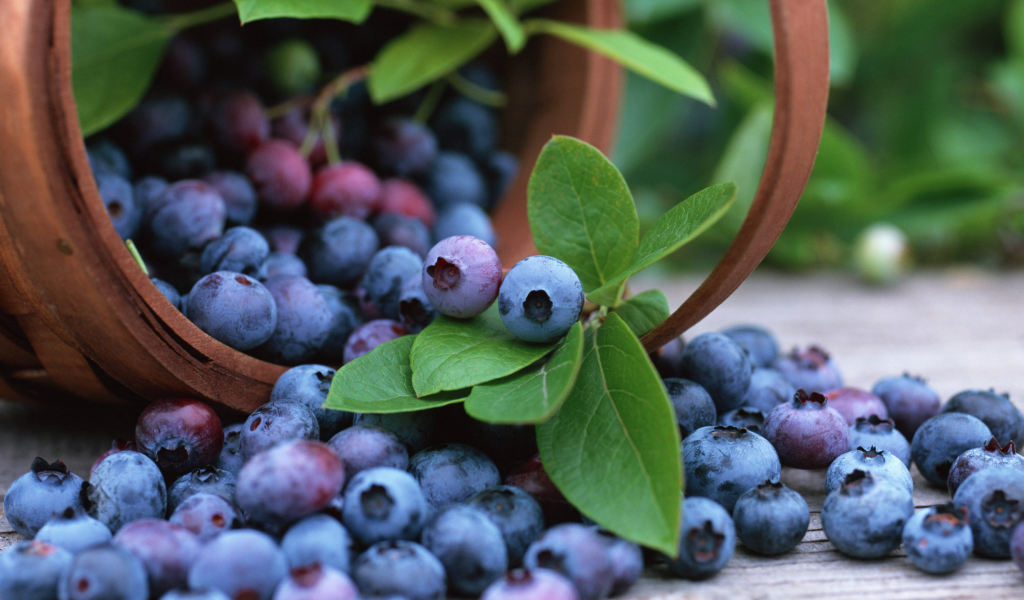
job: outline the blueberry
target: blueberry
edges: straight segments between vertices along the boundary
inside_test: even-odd
[[[141,561],[147,572],[150,592],[151,596],[158,596],[172,589],[183,587],[187,584],[188,572],[203,545],[196,535],[188,530],[166,521],[155,519],[145,519],[132,522],[121,528],[113,539],[113,543],[128,550]]]
[[[368,266],[361,285],[370,299],[386,318],[395,320],[399,318],[398,304],[404,282],[420,273],[424,266],[422,259],[415,252],[403,247],[392,246],[383,249],[374,254]]]
[[[681,507],[682,521],[679,537],[679,557],[668,561],[669,569],[675,576],[694,581],[706,579],[718,573],[731,559],[735,549],[736,537],[735,526],[728,512],[719,504],[707,498],[693,497],[685,499]]]
[[[433,238],[439,241],[458,236],[469,236],[478,238],[493,247],[497,245],[498,240],[492,224],[486,212],[478,205],[463,202],[444,206],[438,214],[433,231]]]
[[[421,277],[418,273],[403,283],[398,299],[398,322],[411,333],[419,333],[436,318],[438,313],[424,291]]]
[[[163,178],[155,176],[146,176],[134,182],[133,187],[133,197],[140,220],[144,218],[149,213],[149,208],[160,194],[169,186],[169,182]]]
[[[838,551],[851,557],[866,559],[883,557],[899,546],[904,525],[914,512],[914,506],[911,494],[905,488],[884,479],[875,479],[870,472],[856,470],[847,476],[840,488],[830,493],[826,498],[821,513],[823,528],[828,538]]]
[[[663,380],[670,401],[673,407],[680,433],[680,437],[684,439],[698,429],[710,426],[715,424],[716,410],[711,397],[701,385],[689,380],[678,378],[667,378]]]
[[[766,481],[739,496],[732,513],[737,536],[746,547],[756,553],[770,556],[784,553],[794,548],[803,538],[809,526],[810,513],[807,503],[800,494],[779,482]]]
[[[398,438],[408,449],[410,456],[425,448],[434,433],[436,420],[435,411],[419,411],[415,412],[378,414],[365,413],[356,414],[353,421],[353,425],[370,425],[380,427],[394,433]]]
[[[872,447],[866,448],[860,447],[844,454],[835,459],[829,467],[826,474],[825,487],[828,492],[834,491],[841,488],[847,476],[856,470],[870,472],[873,478],[877,480],[885,480],[913,494],[914,485],[909,469],[896,457],[884,451]]]
[[[433,247],[427,256],[422,276],[422,287],[431,303],[440,313],[457,318],[470,318],[484,312],[497,298],[502,278],[502,267],[494,250],[482,240],[468,236],[457,236],[444,239]]]
[[[1018,525],[1014,529],[1011,535],[1010,546],[1011,557],[1018,568],[1024,572],[1024,526]]]
[[[849,429],[843,417],[828,405],[826,397],[816,392],[809,395],[801,388],[791,402],[777,406],[765,418],[763,434],[775,448],[783,465],[800,469],[819,469],[827,467],[836,458],[849,450]]]
[[[477,596],[490,584],[497,579],[506,571],[508,563],[507,550],[500,530],[483,512],[470,506],[452,505],[440,511],[422,532],[422,544],[443,564],[447,577],[448,589],[460,595]]]
[[[707,497],[721,504],[727,511],[731,511],[739,496],[766,480],[778,480],[782,474],[779,457],[766,439],[747,430],[724,426],[710,426],[699,429],[689,436],[682,444],[682,457],[686,481],[685,489],[687,496]]]
[[[1010,402],[1007,394],[998,394],[991,390],[986,391],[973,389],[960,392],[954,395],[942,408],[943,413],[955,412],[967,414],[977,417],[988,426],[995,438],[1004,443],[1011,441],[1016,445],[1024,444],[1024,414]]]
[[[501,283],[498,296],[499,312],[503,323],[516,337],[529,342],[548,343],[562,338],[579,319],[585,298],[580,280],[569,266],[553,257],[540,255],[526,258],[517,263],[505,276]]]
[[[811,346],[805,349],[794,348],[790,354],[777,357],[772,364],[773,368],[783,373],[794,388],[803,389],[809,392],[823,393],[842,387],[843,383],[842,377],[834,362],[826,351],[817,346]]]
[[[746,406],[738,408],[723,414],[717,419],[716,424],[723,426],[730,426],[743,429],[756,434],[761,434],[763,427],[765,416],[761,411],[753,407]]]
[[[321,359],[332,364],[340,364],[343,359],[344,347],[351,333],[363,323],[358,304],[353,295],[334,286],[320,283],[317,287],[326,300],[332,315],[332,325],[327,340],[321,348],[320,355]]]
[[[644,565],[643,553],[640,547],[636,544],[620,538],[601,528],[593,527],[604,543],[613,568],[613,583],[610,595],[615,596],[625,593],[641,577]]]
[[[127,450],[134,451],[138,450],[134,440],[126,440],[122,438],[118,438],[112,441],[111,448],[99,456],[94,462],[90,469],[90,478],[94,472],[97,466],[106,458],[115,453]]]
[[[228,530],[240,527],[242,523],[242,518],[234,505],[218,495],[201,492],[188,497],[179,504],[169,518],[169,522],[192,532],[201,542],[206,543]]]
[[[484,513],[497,527],[501,533],[507,552],[509,566],[516,567],[522,564],[523,557],[527,549],[544,531],[544,515],[539,503],[528,493],[520,488],[509,486],[499,486],[478,492],[468,500],[467,504]]]
[[[76,555],[72,564],[65,576],[58,585],[58,595],[61,600],[146,600],[149,596],[146,570],[142,562],[126,549],[113,545],[103,545],[88,549]]]
[[[480,491],[500,485],[501,481],[497,467],[485,454],[470,446],[462,444],[443,444],[424,449],[410,457],[409,470],[419,483],[426,501],[439,510],[451,504],[464,502]]]
[[[139,103],[116,127],[123,135],[126,141],[125,145],[133,155],[137,155],[146,152],[153,144],[178,138],[188,133],[194,117],[190,105],[183,97],[176,95],[163,95],[148,98]]]
[[[567,577],[577,589],[580,600],[597,600],[608,596],[614,583],[614,570],[604,542],[598,533],[586,526],[574,523],[567,523],[550,528],[529,547],[524,559],[525,566],[529,569],[550,569],[558,572]]]
[[[169,185],[149,204],[146,219],[150,232],[150,247],[159,258],[175,259],[190,250],[197,250],[223,234],[226,217],[226,207],[223,199],[214,187],[201,181],[185,179]]]
[[[213,170],[216,160],[213,148],[203,139],[192,136],[187,136],[179,138],[161,141],[152,145],[142,156],[142,163],[147,173],[157,175],[172,181],[201,178]]]
[[[299,255],[308,265],[310,278],[318,283],[326,283],[342,287],[347,287],[357,282],[362,276],[379,246],[378,238],[372,227],[364,222],[348,217],[337,217],[306,237],[299,248]]]
[[[965,480],[977,471],[994,466],[1005,466],[1024,472],[1024,457],[1017,454],[1014,442],[1009,442],[1001,448],[996,438],[992,437],[983,447],[970,449],[961,454],[953,463],[947,479],[947,484],[951,498],[955,495],[956,491]]]
[[[382,214],[373,220],[373,225],[382,247],[394,246],[406,248],[410,250],[420,257],[424,257],[432,245],[431,231],[418,219],[397,214]]]
[[[167,299],[175,309],[182,310],[181,296],[177,290],[171,284],[151,276],[150,280],[154,285]]]
[[[663,378],[682,378],[682,354],[685,347],[685,342],[682,335],[670,341],[650,354],[649,356],[659,374]]]
[[[858,418],[865,418],[875,415],[882,419],[888,419],[888,412],[885,403],[874,394],[859,389],[846,387],[830,391],[825,394],[830,406],[839,412],[846,420],[849,425],[854,425]]]
[[[292,569],[289,576],[279,586],[273,596],[273,600],[354,600],[359,597],[359,592],[353,582],[346,574],[330,567],[314,564],[310,566],[298,569]]]
[[[262,405],[250,414],[246,420],[240,435],[240,446],[244,459],[248,461],[257,454],[281,442],[297,439],[319,440],[319,424],[313,412],[303,403],[279,400]]]
[[[232,472],[218,469],[211,465],[196,469],[180,477],[168,489],[168,514],[172,514],[182,502],[193,495],[200,493],[207,493],[219,496],[232,503],[235,501],[236,474]]]
[[[279,140],[270,140],[263,143],[250,154],[247,160],[245,170],[247,175],[253,183],[263,207],[282,212],[296,209],[304,203],[310,191],[313,179],[309,164],[295,146],[287,142]]]
[[[281,547],[287,560],[290,569],[300,569],[320,565],[345,573],[349,573],[352,541],[347,531],[336,519],[323,514],[317,514],[305,518],[292,525],[281,540]]]
[[[209,542],[202,550],[189,571],[188,580],[189,586],[194,589],[206,588],[219,590],[232,599],[270,600],[275,588],[287,576],[287,564],[283,554],[269,535],[253,530],[238,530],[226,532]]]
[[[383,180],[381,187],[380,212],[384,215],[391,214],[418,220],[428,228],[434,225],[436,217],[435,211],[429,199],[417,185],[405,179],[392,178]]]
[[[160,598],[160,600],[233,600],[220,591],[213,589],[203,589],[201,590],[172,590]]]
[[[854,425],[850,429],[850,450],[854,450],[860,447],[870,448],[875,447],[899,459],[909,470],[911,462],[911,449],[910,444],[903,435],[896,429],[892,419],[880,419],[876,414],[866,418],[862,417],[857,419]]]
[[[224,427],[223,431],[224,439],[223,447],[221,452],[214,464],[218,469],[231,472],[237,474],[246,460],[241,451],[241,432],[244,424],[235,424]]]
[[[278,379],[271,392],[270,401],[284,400],[300,402],[312,410],[318,421],[321,440],[326,441],[342,430],[350,426],[353,418],[351,413],[327,408],[323,408],[334,377],[336,373],[335,369],[323,365],[308,364],[294,367],[284,372]]]
[[[424,125],[412,119],[389,119],[383,123],[372,139],[372,146],[376,161],[381,170],[387,173],[393,173],[403,176],[418,174],[424,172],[434,160],[437,155],[437,144],[434,134]]]
[[[277,323],[272,335],[255,351],[260,355],[274,362],[291,365],[307,362],[315,357],[327,339],[333,325],[332,314],[326,300],[314,284],[304,277],[290,276],[279,276],[268,280],[265,285],[275,302],[277,309]]]
[[[446,151],[438,154],[425,176],[425,191],[437,207],[444,208],[457,204],[465,203],[483,207],[487,205],[488,193],[486,183],[473,161],[466,155],[455,152]]]
[[[695,381],[707,390],[715,404],[718,412],[725,412],[742,405],[744,397],[749,387],[754,367],[747,352],[734,341],[722,334],[709,332],[697,336],[685,346],[682,356],[682,369],[685,378]]]
[[[115,230],[122,239],[132,238],[138,226],[141,216],[138,212],[133,196],[133,189],[131,183],[126,179],[114,174],[101,172],[96,175],[96,182],[101,199],[111,219]]]
[[[496,145],[499,134],[498,121],[492,109],[464,97],[459,97],[444,105],[433,120],[432,125],[441,148],[466,154],[477,159],[482,159],[490,153]]]
[[[74,554],[91,547],[103,544],[111,540],[112,534],[107,526],[86,514],[82,508],[68,508],[61,514],[56,516],[47,522],[35,535],[35,540],[60,547]]]
[[[325,166],[318,170],[313,179],[309,203],[310,208],[314,215],[326,219],[339,216],[345,216],[364,220],[371,214],[377,212],[380,193],[380,181],[374,172],[358,162],[349,161]]]
[[[282,276],[289,276],[306,277],[308,273],[307,267],[304,261],[294,254],[279,252],[270,252],[257,271],[256,278],[262,282],[265,282],[270,279]]]
[[[64,463],[58,460],[52,464],[38,457],[32,462],[30,470],[13,482],[7,490],[4,500],[4,513],[7,519],[16,532],[31,539],[55,515],[63,514],[67,509],[82,508],[82,503],[79,496],[84,480],[69,471]]]
[[[17,542],[0,554],[0,597],[12,600],[57,600],[57,586],[70,568],[73,560],[72,553],[56,545],[37,540]]]
[[[244,351],[252,349],[267,341],[274,334],[279,318],[279,311],[273,295],[270,290],[254,278],[240,273],[225,271],[218,271],[205,276],[197,282],[190,292],[186,314],[195,325],[215,339],[234,349]]]
[[[970,449],[983,446],[992,436],[991,431],[983,422],[972,416],[960,413],[942,413],[927,420],[918,428],[911,442],[911,452],[913,461],[924,478],[935,486],[946,487],[949,473],[953,463],[958,456]]]
[[[346,486],[344,496],[343,521],[346,528],[360,544],[368,545],[387,540],[413,540],[418,538],[428,514],[429,507],[415,479],[406,472],[391,467],[377,467],[361,471]]]
[[[409,600],[443,600],[446,595],[445,570],[441,562],[422,546],[413,542],[401,540],[378,542],[358,557],[353,566],[353,578],[362,594],[368,597],[400,597]]]
[[[579,595],[576,591],[576,587],[563,574],[547,569],[515,569],[490,585],[480,597],[480,600],[533,600],[542,598],[546,600],[579,600]]]
[[[90,515],[103,523],[115,533],[123,526],[135,520],[151,518],[164,518],[166,514],[167,494],[163,476],[155,463],[143,454],[131,451],[122,451],[108,457],[97,466],[88,483],[83,489],[83,502]]]
[[[136,444],[140,451],[154,461],[169,477],[173,478],[210,464],[219,456],[223,445],[223,432],[219,418],[212,408],[197,399],[178,398],[157,401],[149,405],[138,418],[135,431]]]
[[[204,181],[214,187],[221,196],[225,204],[227,222],[236,225],[247,225],[252,222],[258,207],[258,201],[255,190],[247,177],[239,172],[231,171],[215,171],[205,176]]]
[[[410,333],[398,322],[388,319],[377,319],[362,324],[353,331],[346,342],[343,354],[344,362],[348,363],[371,352],[382,344]]]
[[[408,451],[405,444],[401,442],[396,434],[383,428],[370,425],[355,425],[341,431],[332,437],[328,444],[339,456],[344,464],[346,477],[350,479],[363,470],[378,467],[388,467],[404,470],[408,468]]]
[[[952,501],[957,507],[965,509],[973,535],[975,555],[993,558],[1010,558],[1010,539],[1014,528],[1021,522],[1024,515],[1024,473],[1010,467],[996,466],[979,471],[966,479],[959,487]]]
[[[268,256],[270,251],[269,245],[264,237],[255,230],[248,227],[240,226],[226,230],[224,235],[208,244],[203,250],[200,261],[200,268],[203,273],[211,273],[215,271],[229,271],[241,273],[254,277]]]
[[[484,162],[483,167],[485,178],[487,182],[490,195],[489,205],[494,206],[502,199],[509,190],[519,171],[519,160],[514,154],[503,151],[497,151],[490,154]]]
[[[909,560],[919,569],[932,574],[943,574],[950,573],[960,568],[967,560],[973,548],[973,538],[966,511],[949,504],[932,506],[917,511],[905,524],[902,535],[903,546]]]
[[[795,395],[796,390],[781,372],[768,368],[755,368],[751,376],[751,382],[742,402],[744,406],[754,407],[766,415],[773,409],[780,404],[788,402]]]
[[[248,461],[239,473],[236,489],[239,508],[247,514],[249,520],[271,528],[280,527],[315,513],[324,508],[341,492],[345,481],[344,467],[338,455],[326,445],[317,441],[299,439],[281,443],[256,455]]]
[[[779,353],[779,347],[775,338],[767,329],[754,325],[739,325],[724,329],[722,333],[734,341],[748,352],[752,361],[757,368],[769,368]]]
[[[296,254],[301,243],[305,236],[305,230],[295,226],[284,224],[271,226],[261,231],[264,236],[267,240],[273,252],[289,254]]]
[[[271,121],[271,127],[272,137],[287,141],[300,148],[309,132],[309,111],[301,108],[297,108]],[[319,166],[327,163],[326,149],[322,135],[318,135],[309,153],[309,163],[313,166]],[[346,122],[346,130],[342,130],[340,117],[332,111],[329,115],[330,125],[337,139],[341,138],[351,127]]]
[[[94,174],[110,173],[129,180],[132,176],[132,170],[124,151],[108,139],[102,139],[87,146],[87,155],[91,169]]]
[[[251,92],[243,91],[235,91],[224,94],[213,103],[207,119],[211,127],[213,136],[218,145],[228,152],[234,154],[239,154],[259,148],[270,136],[270,124],[259,98]]]

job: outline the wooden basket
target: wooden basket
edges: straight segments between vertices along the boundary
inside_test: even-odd
[[[171,306],[136,265],[113,228],[91,176],[71,91],[70,0],[5,0],[0,3],[0,373],[0,398],[53,402],[76,398],[109,403],[137,403],[175,394],[196,397],[248,412],[268,399],[273,383],[285,368],[240,353],[208,337]],[[648,348],[656,348],[700,320],[738,287],[768,251],[786,223],[809,176],[823,126],[828,88],[827,16],[824,0],[771,0],[776,39],[776,111],[768,159],[752,208],[737,238],[706,282],[662,325],[642,339]],[[501,240],[501,261],[509,265],[534,252],[525,211],[528,170],[552,133],[577,136],[608,152],[613,138],[621,86],[619,69],[607,60],[548,38],[532,46],[510,65],[510,103],[505,123],[525,169],[493,218]],[[618,0],[560,0],[555,17],[603,28],[621,27]]]

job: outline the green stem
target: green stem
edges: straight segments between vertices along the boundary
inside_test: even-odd
[[[172,16],[166,19],[166,24],[169,29],[175,32],[188,28],[218,20],[233,15],[237,15],[237,8],[233,2],[224,2],[204,9]]]
[[[464,96],[481,104],[492,107],[501,108],[505,106],[507,98],[503,92],[489,89],[481,86],[463,77],[457,72],[453,72],[447,76],[447,80],[452,86],[457,91]]]
[[[324,141],[324,145],[329,165],[336,165],[342,161],[338,142],[332,120],[328,117],[324,121],[322,125],[322,131],[321,135]]]
[[[144,273],[149,277],[149,272],[136,246],[132,240],[128,239],[125,243],[131,255],[137,262]]]
[[[414,116],[414,120],[420,123],[426,123],[430,118],[443,96],[445,90],[446,84],[444,80],[439,80],[434,83],[428,91],[418,108]]]
[[[454,24],[457,19],[456,13],[450,10],[432,3],[415,0],[377,0],[376,4],[382,7],[408,13],[439,25],[449,25]]]

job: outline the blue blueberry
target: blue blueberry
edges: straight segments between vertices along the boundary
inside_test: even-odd
[[[218,271],[205,276],[197,282],[190,292],[186,316],[199,328],[215,339],[234,349],[242,351],[253,349],[267,341],[275,332],[279,317],[279,311],[272,292],[258,281],[247,275],[226,271]]]
[[[766,415],[775,407],[791,400],[797,391],[780,371],[769,368],[755,368],[751,376],[750,386],[747,391],[742,402],[743,406],[748,406],[756,408]]]
[[[949,503],[924,508],[916,512],[905,524],[902,535],[903,546],[909,560],[920,570],[933,574],[947,574],[959,569],[967,560],[973,548],[973,538],[966,511]]]
[[[470,498],[466,503],[485,514],[498,528],[502,535],[507,552],[509,567],[520,566],[527,549],[544,532],[544,514],[537,500],[527,492],[517,487],[507,486],[499,486],[481,491]]]
[[[445,570],[440,561],[422,546],[410,541],[396,540],[376,543],[358,557],[353,566],[353,578],[363,596],[383,598],[390,597],[399,597],[408,600],[443,600],[446,595]]]
[[[689,380],[680,378],[665,378],[663,382],[670,401],[673,407],[680,433],[680,437],[684,439],[698,429],[710,426],[715,424],[716,414],[715,404],[708,393],[701,385]]]
[[[260,267],[266,260],[270,252],[269,244],[261,234],[255,230],[248,227],[240,226],[227,229],[221,237],[207,244],[202,253],[200,261],[200,268],[203,273],[211,273],[215,271],[228,271],[241,273],[251,276],[256,276]]]
[[[0,554],[0,598],[15,600],[58,600],[58,585],[70,568],[74,558],[71,552],[56,545],[37,540],[17,542]]]
[[[443,150],[459,152],[481,160],[495,148],[499,135],[499,126],[497,118],[492,109],[464,97],[459,97],[445,104],[432,121],[432,127]]]
[[[682,369],[685,378],[695,381],[707,390],[715,404],[718,412],[723,413],[743,405],[745,395],[750,386],[750,382],[754,367],[747,352],[735,342],[722,334],[709,332],[697,336],[684,347],[682,358]]]
[[[445,151],[438,154],[426,174],[424,190],[436,206],[443,209],[456,204],[465,203],[483,207],[487,205],[488,193],[485,181],[471,158],[461,153]]]
[[[469,236],[477,238],[494,247],[498,242],[497,236],[489,217],[485,211],[477,205],[464,202],[460,202],[444,206],[437,215],[433,231],[433,239],[439,242],[448,238],[458,236]]]
[[[994,436],[983,447],[970,449],[961,454],[953,463],[947,479],[947,484],[951,497],[955,496],[956,491],[963,482],[974,473],[983,469],[995,466],[1009,467],[1024,472],[1024,456],[1017,454],[1015,445],[1012,441],[1001,447]]]
[[[779,353],[779,347],[775,338],[767,329],[754,325],[739,325],[724,329],[722,333],[747,350],[756,368],[769,368]]]
[[[482,313],[498,298],[502,277],[502,266],[494,249],[483,240],[469,236],[457,236],[444,239],[432,247],[425,260],[422,275],[422,287],[431,303],[440,313],[453,318],[470,318]]]
[[[91,169],[94,174],[105,173],[111,173],[129,180],[132,176],[131,166],[123,150],[109,140],[102,139],[87,146],[87,155]]]
[[[318,421],[321,440],[326,441],[342,430],[351,425],[353,416],[347,412],[322,407],[326,401],[336,370],[324,365],[308,364],[294,367],[286,371],[278,379],[271,392],[270,401],[284,400],[303,403],[312,410]]]
[[[442,444],[419,451],[410,458],[409,471],[418,482],[427,502],[435,508],[440,509],[452,504],[464,502],[480,491],[501,485],[501,478],[497,467],[485,454],[470,446],[463,444]]]
[[[190,127],[195,121],[195,116],[188,101],[180,95],[160,95],[147,98],[140,103],[116,125],[127,140],[126,147],[134,156],[143,153],[156,143],[176,139],[188,133]]]
[[[610,594],[614,581],[615,572],[604,542],[598,533],[585,525],[574,523],[565,523],[549,529],[529,547],[524,559],[525,566],[532,571],[536,569],[551,569],[567,577],[577,589],[580,600],[598,600],[606,597]]]
[[[271,248],[272,252],[284,253],[293,255],[297,252],[300,245],[306,234],[305,229],[296,226],[285,224],[276,224],[261,230],[261,232],[267,240]]]
[[[172,514],[182,502],[193,495],[200,493],[207,493],[219,496],[232,503],[235,501],[236,473],[218,469],[211,464],[193,471],[180,477],[168,489],[168,514]]]
[[[362,276],[379,246],[379,241],[373,228],[363,221],[344,216],[332,219],[321,228],[307,235],[299,249],[299,255],[308,266],[310,279],[318,283],[325,283],[342,287],[347,287],[357,282]]]
[[[223,428],[224,440],[221,453],[218,457],[214,464],[218,469],[231,472],[237,474],[246,460],[241,450],[241,432],[244,425],[240,423],[227,426]]]
[[[217,495],[201,492],[188,497],[179,504],[169,518],[169,522],[192,532],[202,543],[206,543],[226,531],[241,527],[243,520],[239,512],[232,503]]]
[[[306,405],[298,402],[281,400],[267,403],[259,407],[248,416],[240,434],[240,450],[246,462],[257,454],[281,442],[297,439],[306,439],[315,440],[319,439],[319,425],[315,415]]]
[[[110,455],[95,468],[88,483],[83,490],[83,502],[90,515],[105,524],[114,534],[123,526],[135,520],[151,518],[164,518],[166,514],[167,494],[163,476],[155,463],[143,454],[127,450]]]
[[[441,510],[422,531],[422,545],[442,563],[446,572],[448,589],[460,595],[477,596],[506,571],[508,564],[507,550],[500,529],[481,511],[471,506],[453,505]]]
[[[144,519],[131,522],[120,529],[113,539],[113,543],[129,551],[139,559],[145,568],[148,578],[150,595],[159,596],[168,591],[186,586],[189,570],[196,559],[203,544],[194,533],[177,525],[158,519]]]
[[[722,570],[732,557],[735,550],[736,538],[736,530],[732,519],[727,511],[719,504],[707,498],[691,497],[685,499],[680,509],[682,513],[682,523],[679,538],[679,557],[668,561],[668,567],[672,574],[678,577],[695,581],[710,578]]]
[[[954,461],[965,451],[982,446],[992,437],[991,431],[983,422],[972,416],[960,413],[942,413],[927,420],[918,428],[911,442],[911,452],[913,460],[921,474],[934,486],[947,487],[948,475]]]
[[[191,250],[199,250],[209,242],[221,236],[225,225],[226,209],[220,194],[211,186],[198,180],[182,180],[168,186],[149,204],[146,218],[150,233],[150,247],[159,258],[175,259]]]
[[[148,173],[157,175],[172,181],[200,178],[212,171],[216,163],[216,157],[213,149],[205,140],[188,136],[177,139],[165,140],[153,144],[142,156],[142,163]]]
[[[764,424],[765,414],[755,407],[745,406],[730,411],[719,416],[716,423],[722,426],[730,426],[743,429],[756,434],[761,434]]]
[[[352,549],[352,541],[347,531],[335,518],[322,514],[317,514],[305,518],[297,522],[288,529],[281,541],[281,548],[291,570],[311,567],[316,564],[331,568],[343,573],[349,573]]]
[[[320,355],[324,361],[334,364],[341,364],[343,360],[344,348],[349,337],[363,322],[357,301],[353,295],[334,286],[326,284],[317,285],[325,299],[332,314],[332,325],[327,340],[321,348]]]
[[[741,495],[736,503],[732,514],[738,538],[751,551],[765,555],[778,555],[793,549],[803,538],[809,526],[810,513],[807,503],[800,494],[779,482],[766,481]]]
[[[415,479],[407,472],[388,467],[378,467],[360,471],[346,486],[344,494],[343,521],[346,528],[357,541],[364,545],[368,545],[387,540],[414,540],[418,538],[428,516],[429,507]]]
[[[389,467],[407,471],[409,460],[407,447],[392,431],[371,425],[354,425],[339,432],[328,441],[328,445],[338,454],[344,464],[346,477],[350,479],[363,470],[378,467]]]
[[[419,333],[437,317],[438,312],[430,301],[423,288],[422,277],[418,274],[406,280],[403,284],[398,299],[398,321],[412,334]]]
[[[570,580],[558,572],[547,569],[515,569],[490,585],[481,596],[481,600],[579,600],[579,596],[574,586]]]
[[[194,589],[217,589],[232,599],[270,600],[276,587],[287,575],[287,564],[283,553],[269,535],[253,530],[239,530],[226,532],[209,542],[202,550],[189,571],[188,580],[189,586]]]
[[[682,371],[682,354],[685,347],[685,342],[684,337],[680,336],[671,340],[660,348],[649,354],[651,360],[659,374],[663,378],[680,378],[683,376]]]
[[[173,590],[160,597],[160,600],[233,600],[219,590],[211,589],[203,589],[201,590]]]
[[[204,181],[217,189],[225,203],[226,211],[226,219],[228,223],[238,225],[247,225],[251,223],[255,216],[258,206],[258,201],[256,192],[248,178],[241,173],[233,171],[215,171],[205,176]]]
[[[146,600],[149,596],[149,589],[145,567],[140,560],[127,550],[115,545],[103,545],[88,549],[76,555],[70,568],[58,586],[58,597],[62,600]]]
[[[613,575],[613,583],[610,595],[614,597],[624,593],[641,577],[644,566],[643,552],[638,545],[618,537],[603,529],[595,526],[594,530],[599,534],[606,547],[607,552],[612,565]]]
[[[881,419],[875,415],[865,418],[858,418],[855,423],[850,429],[850,450],[854,450],[859,447],[869,448],[873,447],[884,451],[900,460],[909,469],[911,462],[911,449],[910,444],[903,435],[896,428],[892,419]]]
[[[174,307],[180,311],[183,311],[181,297],[178,291],[171,284],[151,276],[150,280],[154,285],[167,299]]]
[[[407,448],[410,455],[414,454],[425,448],[431,438],[435,428],[435,416],[434,411],[418,411],[406,413],[373,414],[369,413],[356,414],[353,420],[353,425],[367,425],[380,427],[394,433]]]
[[[110,217],[116,231],[123,240],[133,237],[141,219],[133,195],[133,189],[131,184],[127,179],[111,173],[98,173],[96,177],[96,182],[101,199]]]
[[[369,298],[385,318],[397,320],[399,316],[398,303],[405,281],[418,275],[423,268],[423,262],[419,255],[407,248],[396,246],[391,246],[380,250],[372,257],[361,284]]]
[[[579,278],[569,266],[553,257],[540,255],[526,258],[517,263],[505,276],[501,284],[498,296],[499,312],[503,323],[516,337],[529,342],[547,343],[562,338],[579,319],[585,298]]]
[[[97,546],[110,541],[112,537],[112,533],[106,525],[91,517],[81,508],[68,508],[61,514],[56,516],[47,522],[36,534],[35,540],[60,547],[74,554],[91,547]]]
[[[372,139],[372,145],[377,164],[383,172],[404,176],[418,174],[424,172],[434,160],[437,155],[437,142],[433,132],[422,124],[412,119],[391,119],[384,122]]]
[[[973,535],[974,553],[980,556],[994,558],[1010,558],[1010,541],[1013,530],[1024,517],[1024,473],[1010,467],[996,466],[979,471],[966,479],[960,486],[952,500],[956,507],[965,509]]]
[[[354,600],[359,597],[359,593],[353,581],[344,573],[330,567],[314,564],[310,566],[298,569],[292,569],[288,577],[279,585],[274,595],[274,600]]]
[[[825,487],[828,492],[840,489],[848,476],[856,470],[870,472],[873,478],[877,480],[885,480],[899,487],[904,488],[908,493],[913,494],[914,485],[909,469],[895,456],[883,450],[879,450],[872,446],[868,448],[860,447],[850,451],[836,458],[828,468],[826,474]]]
[[[815,392],[823,394],[832,390],[843,387],[843,379],[834,361],[825,350],[817,346],[811,346],[805,349],[794,348],[788,355],[780,355],[773,362],[771,366],[782,373],[794,388],[803,389],[809,393]]]
[[[1015,406],[1011,403],[1007,394],[998,394],[991,390],[986,391],[975,389],[962,391],[956,394],[942,407],[941,413],[954,412],[968,414],[978,418],[987,425],[996,439],[1003,443],[1012,441],[1019,446],[1024,442],[1024,414]]]
[[[382,246],[398,246],[407,248],[421,257],[425,256],[432,245],[432,239],[430,230],[420,219],[395,213],[385,213],[374,219],[373,225]]]
[[[484,162],[483,167],[485,178],[487,182],[490,195],[489,206],[495,206],[509,190],[519,171],[519,160],[514,154],[503,151],[497,151],[490,154]]]
[[[739,496],[766,480],[778,480],[781,475],[781,465],[777,454],[771,444],[764,438],[747,430],[724,426],[710,426],[699,429],[684,440],[682,447],[682,457],[686,481],[685,491],[687,496],[707,497],[721,504],[727,511],[731,511]]]
[[[283,276],[290,276],[305,277],[309,274],[306,265],[301,258],[294,254],[274,251],[270,253],[260,266],[256,275],[257,279],[264,282],[272,278]]]
[[[919,427],[927,420],[939,413],[941,401],[937,393],[927,385],[922,378],[904,374],[903,376],[886,378],[877,382],[871,391],[883,400],[898,430],[908,438],[912,438]]]
[[[821,513],[823,528],[828,538],[839,552],[852,557],[866,559],[883,557],[899,546],[904,525],[914,513],[913,497],[905,488],[883,479],[876,479],[868,472],[856,470],[845,479],[840,488],[830,493],[826,498]]]
[[[271,336],[255,350],[260,356],[277,363],[295,365],[310,361],[316,356],[327,339],[333,325],[332,314],[326,300],[314,284],[305,278],[292,276],[279,276],[268,280],[265,285],[276,303],[278,316],[276,326]]]
[[[64,463],[58,460],[51,464],[38,456],[32,463],[30,471],[22,475],[9,486],[4,499],[4,514],[15,531],[28,538],[32,538],[54,516],[62,514],[68,509],[82,508],[80,497],[83,481],[80,477],[70,472]]]
[[[153,176],[146,176],[135,181],[133,185],[133,197],[139,217],[142,220],[149,212],[149,208],[157,197],[169,186],[169,182],[164,178]]]

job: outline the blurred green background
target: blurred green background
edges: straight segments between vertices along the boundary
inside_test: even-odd
[[[858,237],[873,223],[890,223],[904,232],[916,267],[966,262],[997,266],[1024,266],[1024,0],[830,0],[831,87],[828,119],[812,176],[792,220],[765,262],[783,269],[852,266]],[[705,268],[717,260],[737,231],[756,188],[766,153],[772,118],[772,39],[768,2],[761,0],[624,0],[631,29],[679,53],[711,79],[719,106],[713,110],[630,74],[614,158],[634,190],[643,221],[649,224],[668,208],[708,184],[732,180],[740,184],[740,199],[723,221],[674,256],[671,268]],[[886,261],[885,243],[875,239],[862,248]]]

